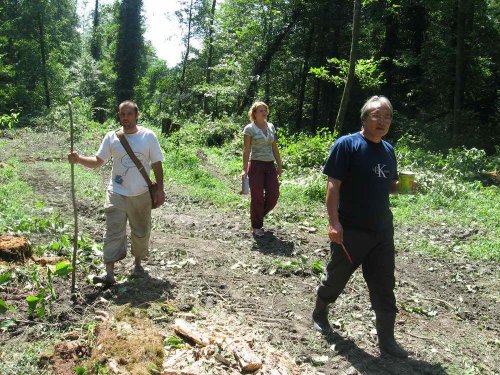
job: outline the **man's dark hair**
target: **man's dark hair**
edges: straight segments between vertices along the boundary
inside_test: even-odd
[[[127,106],[129,105],[133,107],[135,111],[136,115],[139,112],[138,107],[136,103],[130,100],[126,100],[126,101],[121,102],[118,107],[119,111],[121,107],[127,105]]]

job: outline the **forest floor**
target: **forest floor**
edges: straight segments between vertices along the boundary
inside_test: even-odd
[[[291,224],[279,228],[267,226],[264,238],[255,238],[250,234],[248,212],[242,210],[218,209],[207,203],[191,199],[180,185],[166,184],[167,203],[153,212],[153,226],[150,255],[145,264],[146,274],[140,278],[129,276],[133,261],[130,255],[117,265],[118,283],[110,288],[89,284],[87,270],[77,269],[77,299],[71,299],[69,278],[54,280],[58,298],[52,308],[52,319],[48,321],[27,320],[1,333],[0,361],[16,361],[5,348],[22,348],[25,342],[58,340],[48,352],[41,354],[39,373],[73,374],[77,366],[91,363],[93,372],[126,374],[159,373],[140,365],[157,361],[164,374],[238,374],[241,368],[228,349],[214,344],[203,348],[176,335],[174,331],[174,319],[183,319],[206,335],[242,343],[264,361],[260,374],[498,374],[500,370],[499,265],[457,257],[440,258],[407,250],[396,252],[396,296],[399,309],[396,331],[397,340],[412,353],[409,359],[381,358],[378,351],[374,319],[362,273],[358,269],[329,313],[335,333],[326,337],[313,330],[311,316],[320,275],[301,265],[304,256],[314,255],[328,262],[329,246],[326,236],[309,227]],[[71,223],[72,208],[69,183],[64,183],[47,168],[47,161],[32,157],[30,140],[6,140],[8,147],[1,151],[2,160],[17,159],[31,165],[23,170],[23,177],[47,206],[60,210]],[[96,243],[101,241],[104,228],[103,205],[78,196],[80,231],[91,234]],[[18,311],[25,309],[21,290],[2,288],[0,297],[15,305]],[[396,227],[395,236],[404,236],[411,231],[426,236],[433,229],[422,227]],[[58,163],[63,162],[57,140],[46,138],[46,142],[55,150],[47,150],[47,155],[55,155]],[[149,359],[140,358],[133,353],[148,347]],[[452,228],[443,228],[443,237],[458,235]]]

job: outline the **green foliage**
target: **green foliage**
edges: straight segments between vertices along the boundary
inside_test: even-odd
[[[173,336],[166,338],[164,342],[164,346],[170,349],[182,349],[185,345],[183,340],[177,337]]]
[[[169,138],[170,142],[181,144],[189,143],[198,145],[211,147],[216,146],[221,146],[226,143],[233,140],[240,130],[240,126],[236,125],[231,119],[217,119],[211,120],[209,116],[200,114],[189,121],[184,121],[180,130]]]
[[[41,374],[40,365],[40,353],[47,351],[53,343],[48,340],[30,340],[30,342],[26,342],[11,340],[8,345],[3,345],[0,349],[0,367],[2,370],[2,375],[36,374]]]
[[[410,137],[403,137],[397,142],[396,153],[400,162],[399,167],[400,170],[408,169],[418,171],[419,192],[429,193],[440,200],[451,198],[455,199],[462,197],[472,191],[477,191],[481,190],[481,184],[477,179],[481,173],[487,171],[498,170],[498,156],[492,158],[487,156],[484,150],[460,148],[450,149],[447,154],[426,151],[422,148],[418,147],[414,138]]]
[[[10,305],[7,305],[7,304],[4,300],[0,299],[0,314],[3,314],[10,309]]]
[[[0,115],[0,129],[4,128],[11,129],[15,128],[18,124],[19,123],[18,116],[19,118],[19,113],[12,112],[9,116],[9,114],[4,114]]]
[[[380,63],[372,58],[370,59],[360,59],[356,61],[355,72],[355,76],[363,89],[377,89],[384,83],[383,76],[383,72],[380,71]],[[343,87],[346,83],[349,67],[349,61],[344,59],[332,58],[327,60],[331,67],[314,67],[310,68],[309,73],[313,75],[317,78],[334,84],[338,87]],[[332,73],[332,71],[339,73],[337,75]]]
[[[12,275],[9,273],[4,273],[0,274],[0,285],[2,285],[7,283],[12,279]]]
[[[309,275],[311,272],[315,274],[323,274],[325,267],[321,261],[317,260],[310,262],[306,255],[300,254],[298,259],[280,260],[273,260],[273,267],[269,270],[269,274],[273,274],[278,273],[286,276],[292,274],[305,275]]]
[[[326,128],[318,129],[313,136],[306,133],[302,133],[290,134],[287,130],[279,128],[278,133],[279,145],[281,150],[284,167],[288,170],[299,172],[304,168],[320,167],[324,164],[328,156],[328,153],[334,141],[337,137],[335,133]]]

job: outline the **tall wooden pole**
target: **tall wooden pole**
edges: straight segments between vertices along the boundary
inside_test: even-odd
[[[76,200],[75,192],[74,173],[74,165],[75,164],[71,163],[71,186],[72,200],[74,216],[74,233],[72,265],[72,280],[71,293],[73,294],[75,291],[75,286],[76,282],[75,278],[76,266],[76,262],[78,243],[78,222]],[[70,119],[70,132],[71,154],[74,150],[74,127],[73,122],[72,103],[68,102],[69,113]]]

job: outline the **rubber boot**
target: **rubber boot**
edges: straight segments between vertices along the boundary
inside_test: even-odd
[[[395,312],[376,311],[376,326],[378,337],[378,342],[380,351],[382,356],[384,356],[387,354],[399,358],[408,358],[408,352],[403,349],[395,340],[394,335],[394,329],[396,316]]]
[[[317,296],[315,307],[312,316],[313,321],[315,330],[322,333],[322,334],[326,334],[331,333],[332,329],[328,320],[328,304],[324,300]]]

